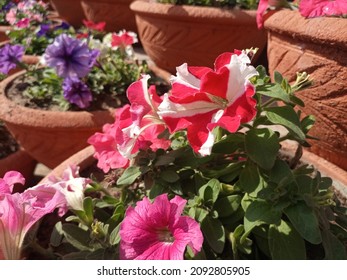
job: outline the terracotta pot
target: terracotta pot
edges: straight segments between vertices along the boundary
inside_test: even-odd
[[[244,49],[254,47],[259,47],[258,57],[266,44],[266,35],[265,31],[258,31],[256,24],[256,11],[236,10],[232,10],[209,7],[204,7],[151,3],[147,1],[136,1],[129,6],[135,12],[139,35],[142,44],[149,57],[161,68],[174,73],[177,66],[185,62],[193,66],[207,66],[212,67],[215,60],[218,55],[227,51],[231,52],[235,49]]]
[[[311,151],[347,170],[347,89],[346,85],[347,69],[347,20],[342,18],[322,17],[310,19],[305,19],[296,11],[282,10],[275,13],[265,21],[265,27],[268,31],[268,49],[269,71],[272,77],[274,70],[278,71],[291,81],[295,80],[296,72],[306,72],[310,74],[314,82],[312,86],[298,93],[299,97],[304,100],[306,107],[300,109],[306,114],[313,114],[316,118],[316,123],[310,134],[321,139],[318,141],[309,141],[312,145]]]
[[[41,162],[50,168],[53,168],[73,154],[87,146],[87,139],[96,132],[102,130],[102,127],[105,123],[114,121],[114,110],[89,112],[84,111],[78,112],[65,112],[38,110],[20,106],[9,100],[6,96],[6,92],[9,85],[13,80],[24,73],[24,70],[5,79],[0,85],[0,113],[0,117],[5,123],[8,129],[18,142],[32,157]]]
[[[130,31],[137,32],[137,30],[134,13],[130,10],[129,6],[133,0],[81,0],[82,6],[87,19],[96,22],[106,21],[106,30],[110,32],[117,32],[124,29]]]
[[[9,39],[6,33],[11,30],[11,26],[7,26],[4,25],[0,26],[0,42],[1,42],[5,41]]]
[[[82,22],[84,18],[85,20],[85,15],[82,8],[80,0],[50,0],[50,2],[52,6],[58,13],[59,17],[68,22],[68,23],[76,28],[78,28],[84,24]]]

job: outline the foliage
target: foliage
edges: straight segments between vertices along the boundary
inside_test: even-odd
[[[156,0],[156,2],[161,3],[173,4],[178,5],[189,5],[200,6],[221,7],[227,7],[232,8],[237,6],[243,9],[256,9],[259,1],[257,0]]]
[[[155,152],[149,149],[139,151],[129,167],[124,170],[111,170],[102,182],[96,179],[86,191],[82,210],[76,211],[64,221],[57,224],[52,235],[50,249],[57,258],[70,259],[111,259],[118,258],[119,246],[121,239],[119,232],[127,208],[145,197],[153,199],[165,193],[172,197],[176,195],[188,200],[183,213],[199,222],[204,236],[203,250],[195,256],[189,248],[185,252],[185,259],[346,259],[347,225],[346,215],[347,210],[334,196],[331,179],[321,175],[319,171],[300,162],[298,156],[288,159],[281,154],[280,149],[283,141],[289,140],[297,142],[298,147],[296,155],[299,155],[303,146],[309,146],[309,131],[315,121],[311,115],[302,119],[300,110],[293,110],[298,105],[302,106],[303,102],[295,95],[295,91],[310,83],[306,74],[300,75],[295,85],[290,85],[278,72],[273,84],[262,66],[258,66],[258,77],[253,77],[251,81],[256,88],[257,114],[253,121],[244,125],[234,134],[218,127],[215,132],[218,136],[210,155],[202,157],[195,154],[186,138],[186,132],[173,133],[170,137],[172,145],[168,150],[159,149]],[[274,125],[284,128],[285,134],[280,134]]]

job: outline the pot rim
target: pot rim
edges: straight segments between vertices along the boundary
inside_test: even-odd
[[[347,21],[345,18],[333,17],[319,17],[306,19],[298,11],[283,9],[273,13],[264,21],[264,28],[271,33],[276,33],[305,41],[309,41],[324,45],[329,45],[334,47],[338,47],[347,51]]]
[[[219,23],[219,24],[232,23],[238,25],[255,25],[256,10],[229,9],[214,7],[197,6],[156,3],[149,3],[148,1],[138,0],[130,3],[130,9],[135,12],[136,15],[147,15],[151,17],[162,18],[172,18],[171,20],[190,21],[193,17],[194,21],[208,22]]]

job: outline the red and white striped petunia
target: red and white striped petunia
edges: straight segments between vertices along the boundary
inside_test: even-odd
[[[202,155],[210,155],[215,138],[213,133],[213,129],[218,126],[223,128],[231,132],[236,132],[241,123],[246,123],[252,120],[256,114],[255,106],[256,102],[253,98],[255,90],[249,79],[259,74],[251,64],[246,52],[236,51],[233,53],[223,53],[215,60],[215,70],[205,67],[189,67],[186,63],[176,68],[178,73],[172,79],[172,89],[171,93],[164,95],[164,99],[158,108],[158,113],[167,125],[171,133],[183,129],[187,129],[187,133],[188,139],[194,151]]]

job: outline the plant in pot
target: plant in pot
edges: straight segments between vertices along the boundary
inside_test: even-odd
[[[1,101],[0,118],[4,120],[8,128],[22,146],[37,160],[52,168],[79,150],[87,145],[86,141],[89,136],[102,128],[102,125],[112,120],[115,108],[122,106],[127,100],[124,93],[127,86],[140,77],[142,73],[148,73],[150,70],[146,62],[137,60],[130,45],[135,41],[134,33],[121,32],[105,35],[102,41],[90,37],[80,39],[64,34],[59,35],[52,44],[48,46],[43,57],[46,66],[40,67],[32,65],[25,71],[9,77],[1,83]],[[13,60],[18,63],[18,52],[7,52],[8,55],[2,58],[11,65],[16,65]]]
[[[233,51],[234,49],[259,48],[259,51],[254,59],[255,63],[265,49],[266,41],[266,32],[257,29],[256,22],[256,13],[257,1],[253,0],[247,1],[170,1],[160,0],[156,1],[135,1],[129,6],[135,13],[138,29],[139,37],[144,49],[151,59],[160,67],[174,74],[176,66],[186,62],[192,65],[206,65],[212,68],[215,57],[219,54],[226,51]]]
[[[53,227],[50,241],[35,238],[48,226],[44,221],[34,229],[26,243],[15,243],[8,239],[0,239],[2,254],[9,257],[34,257],[64,259],[257,259],[346,259],[346,242],[347,238],[346,207],[342,205],[332,189],[333,182],[313,168],[300,162],[302,147],[310,144],[309,132],[314,122],[313,116],[302,117],[293,107],[303,103],[294,93],[310,83],[307,74],[300,74],[294,84],[289,84],[280,74],[272,84],[263,67],[252,67],[246,51],[221,54],[216,60],[214,69],[206,67],[189,67],[186,63],[177,68],[177,75],[172,78],[172,90],[163,96],[158,96],[153,86],[148,87],[148,74],[129,86],[127,93],[130,103],[117,111],[115,122],[104,126],[103,132],[94,134],[88,141],[94,148],[88,147],[89,157],[78,161],[74,158],[64,163],[38,185],[21,194],[11,195],[9,182],[0,201],[0,214],[8,201],[17,200],[11,207],[17,207],[23,197],[34,197],[39,201],[43,200],[42,193],[47,193],[40,217],[59,207],[59,215],[66,215]],[[281,153],[281,148],[288,139],[296,143],[296,151],[290,158]],[[30,214],[35,205],[28,203],[27,210]],[[14,248],[16,253],[11,255],[6,248]],[[81,170],[71,163],[81,163]],[[5,224],[5,237],[10,227]],[[16,231],[29,231],[27,227]],[[284,103],[275,105],[280,100]]]
[[[322,141],[313,144],[310,150],[347,171],[347,126],[345,121],[347,97],[346,93],[345,78],[347,74],[347,62],[346,58],[347,48],[347,22],[346,18],[347,12],[347,6],[346,1],[309,1],[301,0],[297,6],[291,9],[280,9],[270,13],[265,22],[261,21],[261,16],[268,6],[266,1],[262,1],[263,6],[259,6],[259,23],[263,24],[268,33],[268,49],[269,71],[272,78],[275,70],[281,72],[291,81],[295,80],[295,73],[305,71],[311,75],[315,82],[313,86],[304,90],[297,95],[305,101],[306,106],[301,108],[304,114],[315,114],[317,118],[317,124],[311,133]]]
[[[0,30],[1,38],[1,42],[8,39],[7,35],[10,31],[14,29],[18,29],[35,28],[41,24],[50,21],[48,17],[49,13],[47,4],[41,1],[29,0],[19,1],[5,0],[0,1],[1,13],[2,14],[0,19],[2,24]]]

